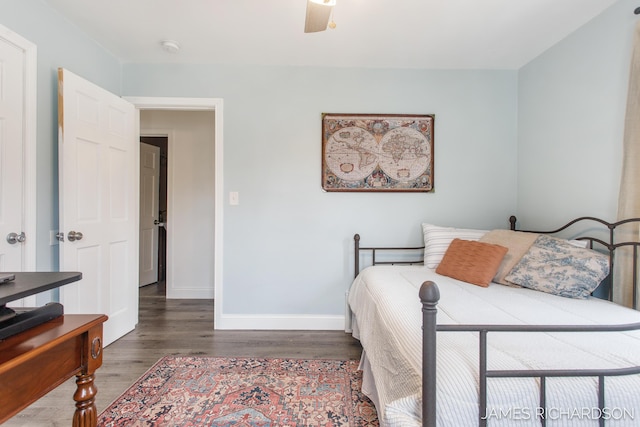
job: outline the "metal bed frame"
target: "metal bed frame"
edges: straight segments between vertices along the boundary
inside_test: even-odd
[[[598,386],[599,426],[605,427],[605,377],[640,374],[640,366],[633,366],[615,369],[557,369],[535,370],[487,370],[487,344],[489,333],[504,332],[608,332],[640,330],[640,323],[613,325],[444,325],[438,325],[436,319],[438,302],[440,297],[437,285],[431,281],[426,281],[421,286],[419,294],[422,303],[423,321],[422,411],[422,425],[426,427],[436,427],[436,367],[437,331],[454,331],[477,332],[479,336],[479,397],[478,426],[487,427],[487,378],[538,378],[540,382],[540,392],[539,405],[543,410],[542,414],[536,414],[542,426],[546,426],[547,419],[544,415],[546,408],[546,379],[556,377],[596,377]],[[639,241],[615,242],[615,229],[623,224],[634,223],[640,225],[640,218],[633,218],[611,223],[595,217],[580,217],[555,230],[548,231],[518,230],[545,234],[556,234],[578,223],[589,221],[599,223],[608,229],[608,242],[599,238],[587,236],[578,237],[579,240],[587,240],[590,248],[594,249],[594,243],[600,246],[609,253],[610,267],[608,299],[612,299],[614,282],[613,271],[615,252],[620,247],[631,247],[633,254],[633,308],[636,309],[637,291],[637,265]],[[410,265],[423,264],[422,258],[417,259],[380,260],[376,259],[376,253],[421,252],[425,247],[360,247],[360,237],[357,233],[354,237],[355,253],[355,276],[360,272],[360,256],[363,251],[372,253],[372,265]],[[516,216],[509,217],[510,229],[516,231]]]

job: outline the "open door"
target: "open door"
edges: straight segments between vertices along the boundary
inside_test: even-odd
[[[59,208],[59,229],[64,239],[60,244],[60,271],[82,271],[83,280],[62,287],[60,294],[65,313],[105,313],[109,318],[104,327],[104,344],[109,344],[135,328],[138,318],[138,231],[139,149],[136,110],[132,104],[64,69],[59,69]]]
[[[19,35],[0,25],[0,271],[34,271],[36,255],[36,211],[35,160],[36,100],[36,46]],[[36,295],[10,303],[14,306],[36,306]]]
[[[160,209],[159,205],[160,195],[160,148],[152,145],[141,142],[140,147],[140,248],[139,287],[158,282],[159,227],[164,225],[159,222]]]

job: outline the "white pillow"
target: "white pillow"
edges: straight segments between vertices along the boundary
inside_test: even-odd
[[[480,239],[489,230],[462,229],[450,227],[442,227],[424,223],[422,225],[425,246],[424,255],[424,265],[430,268],[437,268],[450,244],[454,238],[476,241]]]

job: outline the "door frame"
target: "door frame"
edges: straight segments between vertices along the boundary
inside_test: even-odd
[[[12,44],[24,52],[24,109],[23,113],[24,129],[23,139],[24,145],[23,169],[24,189],[22,211],[24,232],[27,237],[23,250],[23,271],[36,271],[36,243],[38,239],[36,235],[37,210],[36,205],[37,196],[36,187],[37,179],[36,154],[37,104],[37,46],[21,36],[0,24],[0,40]],[[23,299],[26,304],[35,304],[37,298],[34,296]],[[47,232],[46,238],[50,237]]]
[[[214,193],[214,313],[214,329],[220,325],[220,317],[222,313],[223,245],[223,203],[224,199],[223,172],[223,98],[182,98],[160,97],[132,97],[124,96],[123,98],[130,102],[139,110],[210,111],[214,111]],[[140,118],[138,113],[136,128],[140,132]],[[170,239],[170,226],[167,238]]]

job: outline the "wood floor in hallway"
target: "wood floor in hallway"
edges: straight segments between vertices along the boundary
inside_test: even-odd
[[[165,355],[196,355],[226,357],[252,357],[358,359],[362,353],[359,342],[342,331],[221,331],[213,329],[213,300],[166,300],[163,284],[153,284],[140,289],[139,323],[135,330],[105,348],[103,358],[103,366],[97,371],[96,380],[98,391],[96,402],[99,413],[105,408],[158,360]],[[75,379],[71,379],[2,425],[8,427],[70,426],[74,409],[73,394],[75,390]]]

